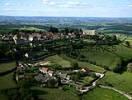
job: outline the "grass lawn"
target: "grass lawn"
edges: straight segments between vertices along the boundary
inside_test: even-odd
[[[44,95],[40,95],[40,99],[41,98],[45,100],[79,100],[79,98],[75,93],[75,89],[74,89],[70,87],[68,88],[70,89],[65,91],[57,88],[50,88],[52,89],[48,88],[36,88],[39,89],[42,91],[42,90],[46,92],[45,93]]]
[[[7,63],[1,63],[0,66],[0,72],[3,72],[11,69],[15,67],[16,65],[16,63],[14,62],[11,62]]]
[[[72,67],[71,64],[71,62],[67,60],[64,59],[58,55],[53,55],[55,56],[51,56],[45,59],[47,60],[62,66],[64,68]]]
[[[85,76],[87,77],[83,77],[80,81],[84,84],[82,85],[86,85],[91,84],[89,83],[95,79],[89,76]]]
[[[118,93],[111,90],[105,89],[98,88],[94,89],[91,91],[84,95],[83,94],[82,100],[129,100],[127,98],[123,96]]]
[[[100,80],[99,84],[100,83],[104,85],[106,85],[110,84],[117,89],[121,90],[127,93],[130,93],[132,96],[132,73],[126,72],[125,72],[122,74],[118,74],[111,72],[107,72],[105,77],[101,80]]]

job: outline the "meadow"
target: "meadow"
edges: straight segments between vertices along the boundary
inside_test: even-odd
[[[123,74],[118,74],[111,72],[107,72],[104,78],[102,80],[101,79],[99,83],[105,85],[109,85],[115,88],[130,94],[131,96],[132,94],[132,85],[131,87],[132,83],[132,73],[127,72],[121,73]]]
[[[34,89],[38,89],[45,92],[43,95],[39,95],[40,98],[44,100],[79,100],[79,98],[76,93],[75,89],[72,87],[67,87],[69,86],[65,87],[66,89],[66,90],[55,88],[40,88],[38,87]]]
[[[68,68],[72,67],[71,62],[65,59],[64,59],[58,55],[53,55],[55,56],[51,56],[45,59],[45,60],[50,61],[53,63],[57,64],[61,66],[63,67],[61,68]]]
[[[101,68],[101,66],[105,68],[106,67],[110,69],[111,70],[112,70],[119,64],[121,64],[121,60],[127,61],[131,59],[132,59],[132,49],[127,47],[122,44],[118,44],[120,45],[115,45],[111,46],[103,45],[97,46],[99,45],[95,46],[88,46],[79,50],[79,55],[83,56],[83,58],[80,58],[84,61],[91,62],[89,63],[94,63],[95,65],[99,65]]]
[[[82,100],[129,100],[127,98],[111,90],[98,88],[95,88],[95,89],[82,96]]]
[[[9,70],[15,67],[16,67],[16,63],[14,62],[9,62],[5,63],[1,63],[0,66],[0,72],[4,72]]]

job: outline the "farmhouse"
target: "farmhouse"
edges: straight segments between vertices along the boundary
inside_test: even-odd
[[[49,73],[48,72],[48,68],[44,67],[40,68],[39,67],[39,71],[45,74]]]
[[[46,67],[41,67],[43,68],[39,68],[39,71],[44,74],[48,74],[49,76],[53,76],[54,71],[50,70]]]

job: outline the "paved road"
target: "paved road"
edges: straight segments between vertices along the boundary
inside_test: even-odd
[[[92,89],[96,87],[97,83],[97,81],[98,81],[104,77],[105,75],[106,74],[96,73],[95,72],[96,76],[100,77],[96,79],[91,85],[91,86],[82,87],[84,88],[79,90],[80,92],[80,93],[84,94],[83,93],[87,92]]]

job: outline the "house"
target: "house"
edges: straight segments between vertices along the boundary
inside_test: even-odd
[[[54,72],[55,71],[50,70],[46,67],[41,67],[43,68],[39,68],[39,71],[43,73],[43,74],[47,74],[52,77]]]
[[[36,81],[43,83],[45,83],[51,78],[47,75],[39,74],[38,75],[34,77]]]
[[[87,73],[91,72],[91,70],[87,68],[83,68],[79,70],[82,72]]]
[[[29,41],[33,41],[33,36],[31,35],[29,35],[28,39]]]
[[[84,30],[83,33],[83,35],[96,35],[96,31],[94,30]]]
[[[50,76],[54,76],[53,75],[54,72],[50,70],[49,69],[48,73]]]
[[[40,68],[39,67],[39,71],[45,74],[49,73],[48,72],[48,68],[44,67]]]
[[[68,84],[70,81],[70,76],[64,73],[62,73],[60,72],[59,74],[61,81],[62,84]]]
[[[51,65],[51,62],[49,61],[45,61],[47,62],[42,62],[36,63],[41,66]]]

